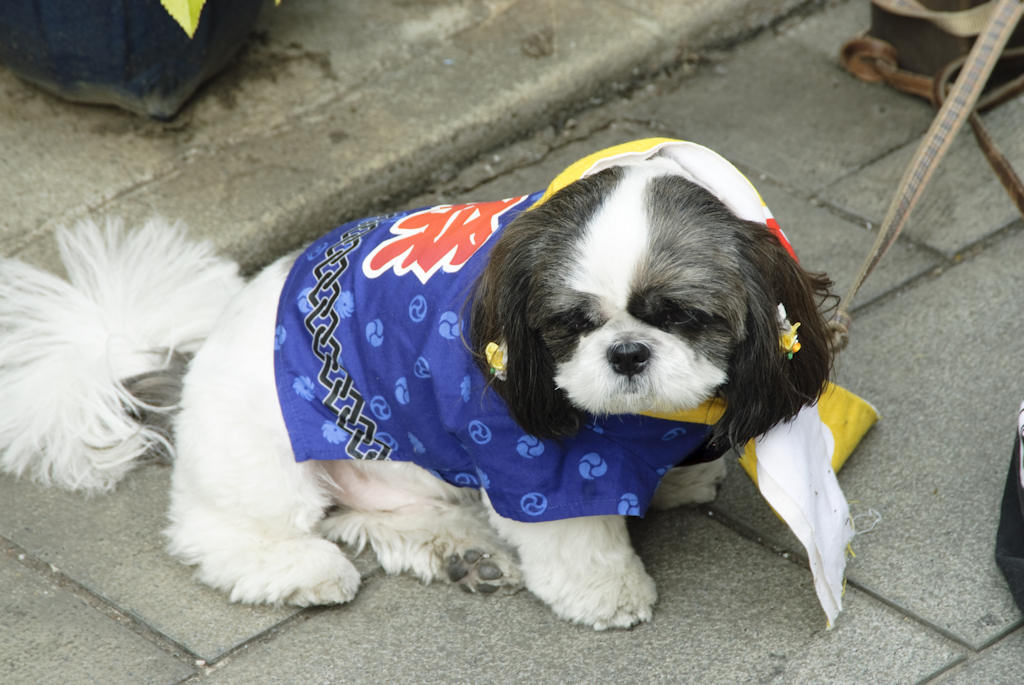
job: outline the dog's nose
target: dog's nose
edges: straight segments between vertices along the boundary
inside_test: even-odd
[[[639,373],[646,367],[652,353],[648,346],[637,342],[621,342],[613,345],[608,349],[607,356],[614,371],[619,374],[631,377]]]

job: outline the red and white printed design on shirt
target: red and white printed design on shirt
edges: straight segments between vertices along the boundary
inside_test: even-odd
[[[367,256],[362,265],[364,275],[368,278],[377,278],[389,270],[400,276],[413,272],[424,285],[440,268],[449,273],[457,272],[500,226],[499,218],[525,201],[528,196],[524,195],[499,201],[458,205],[441,205],[410,214],[393,224],[390,231],[395,236],[381,243]]]

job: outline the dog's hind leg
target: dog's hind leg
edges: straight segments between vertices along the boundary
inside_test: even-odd
[[[186,563],[197,567],[197,579],[216,588],[228,591],[233,602],[305,605],[343,603],[353,598],[361,581],[358,571],[337,545],[322,538],[316,526],[331,501],[315,464],[295,464],[282,425],[278,431],[257,422],[246,424],[244,432],[231,425],[215,426],[209,415],[187,409],[178,424],[178,458],[175,465],[167,532],[169,552]],[[258,416],[265,396],[255,396],[246,408]],[[208,424],[205,430],[195,424]]]
[[[389,574],[410,573],[426,583],[440,579],[456,583],[468,591],[487,593],[502,588],[517,589],[521,583],[521,575],[512,550],[497,535],[487,522],[487,515],[475,490],[449,485],[417,466],[406,462],[360,462],[346,461],[326,462],[324,467],[331,479],[342,507],[320,523],[320,530],[327,538],[362,548],[368,544],[374,551],[383,569]]]
[[[226,308],[220,322],[192,361],[185,379],[181,405],[175,424],[177,454],[174,465],[167,534],[171,554],[196,567],[199,580],[230,593],[232,600],[250,603],[328,604],[349,601],[361,582],[357,570],[338,546],[322,538],[315,527],[332,501],[327,484],[317,464],[296,463],[277,398],[273,362],[273,336],[277,297],[288,269],[286,260],[268,267]]]
[[[196,577],[207,585],[229,592],[231,601],[247,603],[289,604],[298,606],[343,603],[353,599],[360,584],[360,576],[352,563],[336,545],[311,532],[305,533],[291,526],[270,527],[267,522],[246,517],[244,513],[205,508],[199,504],[175,513],[173,523],[167,530],[170,551],[178,558],[197,567]]]

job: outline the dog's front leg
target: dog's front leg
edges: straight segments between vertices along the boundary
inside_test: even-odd
[[[560,617],[598,629],[625,628],[650,620],[657,595],[655,585],[631,545],[624,518],[620,516],[596,516],[535,523],[521,522],[501,517],[491,507],[491,521],[501,536],[518,549],[525,586],[551,607]]]

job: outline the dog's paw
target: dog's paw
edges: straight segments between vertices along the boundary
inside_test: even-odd
[[[230,587],[230,597],[232,601],[247,603],[287,604],[300,607],[346,603],[354,598],[361,581],[360,573],[336,545],[320,538],[299,538],[273,544],[269,554],[267,549],[261,547],[247,560],[243,551],[232,558],[233,568],[211,569],[209,565],[200,566],[200,578],[214,586],[228,585],[223,577],[226,571],[236,576]],[[214,573],[221,577],[215,579]]]
[[[359,587],[361,579],[359,573],[349,562],[345,565],[339,565],[334,574],[315,583],[297,587],[284,599],[284,603],[300,607],[346,603],[354,598]]]
[[[657,597],[656,584],[645,570],[639,558],[634,556],[624,565],[591,570],[588,574],[572,573],[566,575],[552,574],[548,576],[549,583],[530,586],[531,591],[547,602],[559,617],[600,630],[615,628],[625,629],[650,620]]]
[[[449,580],[470,593],[490,594],[501,588],[516,590],[522,585],[521,573],[515,563],[503,553],[491,554],[473,548],[450,555],[447,560],[446,571]]]
[[[653,614],[653,607],[657,599],[657,593],[654,581],[646,572],[637,559],[636,564],[618,576],[606,578],[607,590],[599,595],[594,607],[596,616],[591,625],[597,630],[605,630],[611,628],[629,628],[637,624],[650,621]]]
[[[663,510],[683,506],[690,506],[710,503],[716,499],[719,489],[727,474],[727,469],[724,457],[713,461],[686,466],[678,466],[668,471],[662,479],[652,499],[650,507],[656,510]]]

